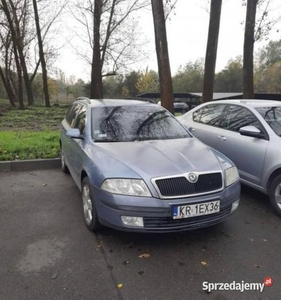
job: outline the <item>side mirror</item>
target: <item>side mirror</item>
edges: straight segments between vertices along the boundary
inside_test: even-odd
[[[83,139],[83,136],[81,134],[79,129],[77,128],[70,128],[72,129],[68,129],[66,132],[66,136],[70,137],[71,138],[79,139]]]
[[[254,126],[243,126],[245,127],[241,127],[239,131],[241,135],[253,137],[261,137],[262,134],[260,130]]]

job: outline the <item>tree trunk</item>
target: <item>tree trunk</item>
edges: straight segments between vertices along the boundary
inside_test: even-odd
[[[170,67],[168,49],[166,31],[165,17],[164,13],[163,2],[162,0],[151,0],[152,9],[154,25],[156,50],[158,65],[160,83],[161,99],[162,105],[172,113],[174,113],[174,107],[173,105],[174,101],[172,81]]]
[[[205,67],[204,76],[203,89],[202,102],[205,102],[213,100],[214,81],[215,75],[215,71],[217,52],[217,48],[219,35],[220,21],[222,2],[222,0],[212,0],[211,3],[210,17],[209,24],[209,28],[207,46],[205,60]]]
[[[246,99],[250,99],[254,98],[254,86],[253,63],[254,41],[256,11],[258,0],[248,0],[247,3],[246,24],[245,24],[244,47],[243,70],[243,97]]]
[[[15,103],[15,99],[12,88],[8,81],[6,79],[3,71],[0,65],[0,77],[3,83],[4,87],[9,99],[11,106],[15,107],[16,106]]]
[[[39,53],[41,64],[42,70],[43,86],[43,90],[44,94],[45,102],[46,107],[50,107],[50,100],[48,88],[48,79],[47,74],[46,63],[43,48],[43,44],[41,34],[41,32],[37,4],[36,0],[33,0],[33,4],[34,12],[36,27],[37,37],[38,39]]]
[[[1,0],[3,10],[7,18],[9,25],[11,33],[13,44],[16,49],[17,49],[23,74],[26,89],[28,100],[28,104],[30,105],[34,104],[32,89],[28,74],[26,63],[23,51],[23,44],[18,17],[16,13],[16,9],[14,6],[13,2],[10,0],[9,1],[12,11],[12,12],[10,12],[8,5],[6,1],[7,0]],[[11,17],[11,13],[12,13],[13,14],[13,18]]]
[[[92,61],[91,80],[91,98],[96,99],[101,99],[103,98],[102,87],[102,68],[101,63],[100,42],[100,28],[102,9],[103,5],[103,1],[99,0],[101,1],[95,1],[94,12],[94,45]]]
[[[18,89],[17,87],[18,93],[18,99],[20,107],[18,108],[23,109],[24,109],[23,94],[23,87],[22,74],[22,70],[20,62],[17,51],[16,47],[14,47],[14,54],[17,70],[18,78]]]

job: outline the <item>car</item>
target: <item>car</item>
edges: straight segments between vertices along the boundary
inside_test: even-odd
[[[182,102],[174,102],[174,111],[175,113],[179,113],[183,114],[187,112],[188,112],[189,108],[189,107],[186,103]],[[161,101],[158,101],[157,105],[161,105]]]
[[[184,113],[188,112],[189,108],[189,107],[186,103],[182,102],[174,102],[174,112],[180,113],[184,114]]]
[[[273,208],[276,213],[281,217],[281,157],[280,153],[281,147],[281,102],[269,100],[239,99],[235,100],[224,100],[207,102],[198,106],[177,119],[192,132],[192,134],[209,146],[224,154],[234,162],[238,169],[241,178],[241,182],[268,195]]]
[[[73,179],[81,192],[84,221],[88,229],[96,231],[103,225],[119,230],[145,232],[169,232],[193,229],[214,225],[228,218],[238,207],[240,196],[240,183],[237,169],[231,161],[223,155],[205,145],[189,133],[172,114],[162,107],[147,101],[127,100],[122,99],[112,100],[79,99],[72,104],[61,124],[60,140],[62,171],[71,173]]]

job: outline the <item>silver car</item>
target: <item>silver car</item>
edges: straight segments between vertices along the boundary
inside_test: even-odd
[[[61,135],[60,139],[62,168],[63,172],[70,172],[81,193],[83,212],[86,225],[90,230],[97,230],[102,224],[119,230],[149,232],[158,232],[179,231],[204,227],[216,224],[226,219],[238,207],[240,194],[240,184],[238,172],[233,163],[223,155],[205,145],[193,136],[164,108],[146,101],[122,100],[92,100],[83,98],[73,103],[61,125]]]
[[[275,211],[281,216],[281,133],[281,102],[268,100],[225,100],[209,102],[198,106],[184,115],[178,118],[181,123],[191,131],[193,135],[208,145],[224,154],[234,162],[239,171],[241,182],[269,195],[271,203]]]

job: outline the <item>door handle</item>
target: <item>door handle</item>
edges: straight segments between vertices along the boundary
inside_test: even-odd
[[[226,141],[226,137],[222,136],[218,136],[219,139],[225,141]]]

